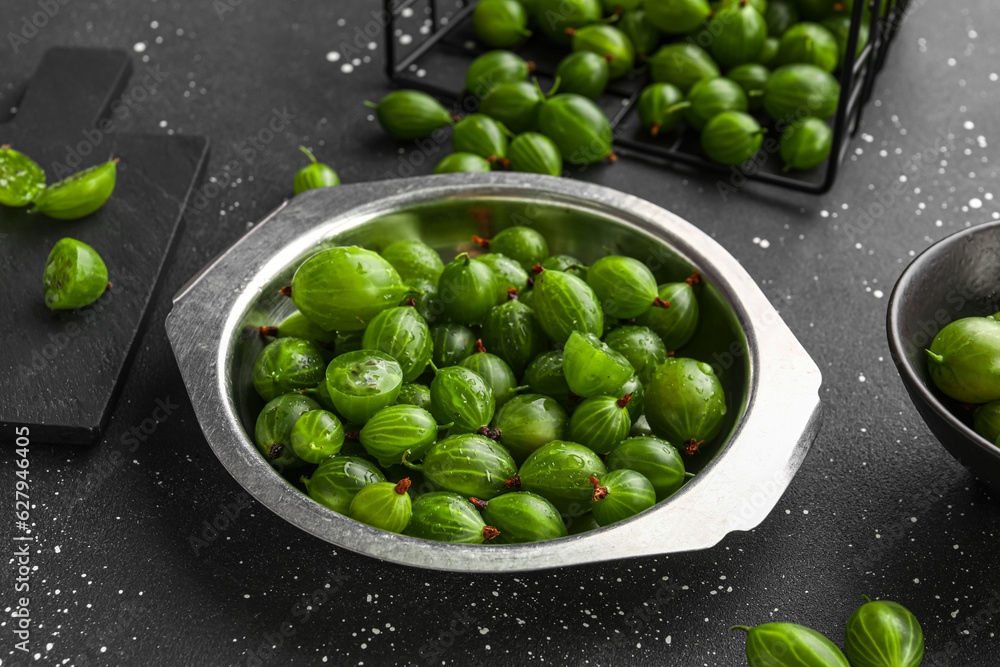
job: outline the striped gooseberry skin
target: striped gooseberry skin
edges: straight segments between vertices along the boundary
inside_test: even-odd
[[[585,446],[599,454],[609,454],[623,440],[628,436],[631,425],[631,416],[626,406],[628,401],[620,405],[623,400],[605,396],[586,398],[573,412],[569,424],[569,439]]]
[[[393,358],[378,350],[363,349],[337,356],[327,367],[326,376],[327,389],[337,412],[351,423],[365,424],[377,411],[396,402],[403,380],[403,370]]]
[[[762,15],[748,3],[741,3],[734,6],[725,7],[716,12],[708,24],[707,29],[714,37],[708,47],[711,54],[722,67],[729,68],[751,61],[760,54],[767,36],[767,25]]]
[[[508,157],[511,169],[516,172],[533,173],[555,176],[561,175],[563,166],[563,160],[558,148],[548,137],[536,132],[526,132],[516,136],[511,142],[508,151]]]
[[[484,530],[487,526],[479,512],[471,502],[459,494],[445,491],[425,493],[412,503],[412,516],[404,534],[412,537],[439,542],[471,544],[482,544],[485,540]]]
[[[754,117],[740,111],[725,111],[713,117],[704,127],[701,138],[702,149],[708,158],[723,165],[740,165],[753,157],[759,150],[763,141],[763,130]]]
[[[568,55],[560,62],[556,71],[556,75],[560,80],[560,91],[578,94],[596,101],[604,92],[610,78],[609,60],[591,51],[577,51]]]
[[[522,491],[504,494],[480,504],[483,521],[499,530],[499,535],[490,542],[497,544],[517,544],[554,539],[567,536],[568,531],[556,507],[543,497],[534,493]]]
[[[530,361],[546,350],[548,340],[547,336],[536,320],[533,309],[519,300],[510,300],[492,309],[486,319],[482,328],[482,339],[486,348],[506,362],[516,376],[521,376]]]
[[[432,360],[435,366],[442,368],[457,365],[474,351],[476,337],[472,330],[461,324],[447,323],[436,325],[431,329],[432,347]]]
[[[545,98],[537,85],[524,81],[502,82],[488,90],[481,98],[480,112],[500,123],[516,134],[536,130],[538,112]]]
[[[916,667],[921,664],[924,653],[924,638],[922,628],[914,615],[900,604],[889,601],[872,601],[865,596],[866,603],[853,612],[846,625],[845,636],[846,653],[852,667]]]
[[[535,279],[532,307],[541,326],[548,336],[557,343],[565,343],[574,331],[602,335],[604,327],[604,316],[599,301],[592,288],[584,281],[569,273],[551,270],[543,270]]]
[[[786,130],[782,133],[779,145],[781,157],[785,164],[785,170],[797,169],[804,170],[812,169],[823,163],[829,156],[832,150],[833,138],[833,131],[825,121],[810,117],[788,126]]]
[[[613,330],[605,336],[605,343],[621,354],[627,359],[641,379],[646,378],[661,363],[667,359],[668,351],[661,337],[651,327],[635,325],[626,325]]]
[[[749,106],[748,97],[740,85],[734,81],[723,77],[700,80],[692,87],[687,96],[686,107],[684,113],[686,119],[696,130],[703,130],[714,117],[724,112],[731,111],[745,112]]]
[[[492,390],[495,404],[498,408],[515,396],[518,385],[517,379],[508,364],[498,356],[485,352],[478,352],[469,356],[461,362],[461,366],[473,371],[481,377]]]
[[[722,76],[719,67],[707,52],[695,44],[684,42],[677,42],[661,47],[654,55],[647,59],[651,66],[651,75],[654,82],[667,83],[674,85],[685,94],[700,80]],[[647,14],[651,16],[648,6]]]
[[[525,271],[529,271],[549,254],[547,242],[543,235],[536,230],[522,225],[515,225],[504,229],[499,232],[487,243],[491,253],[500,253],[519,262]]]
[[[563,350],[553,350],[543,353],[534,358],[526,369],[523,378],[532,392],[548,396],[556,400],[565,407],[570,406],[570,390],[565,377],[564,368],[564,355]]]
[[[608,456],[605,462],[610,471],[627,469],[639,472],[650,481],[653,486],[657,502],[664,500],[678,490],[684,483],[686,476],[684,463],[678,450],[667,441],[651,436],[637,436],[622,441]]]
[[[438,370],[430,385],[431,397],[431,411],[437,421],[443,424],[452,423],[452,431],[456,433],[470,433],[490,423],[495,412],[496,404],[492,389],[482,377],[472,370],[459,365]]]
[[[255,390],[265,401],[269,401],[283,394],[307,389],[315,386],[322,381],[325,375],[326,362],[319,348],[312,342],[304,339],[287,337],[275,340],[265,346],[255,361],[253,369],[253,382]]]
[[[271,465],[279,470],[302,468],[305,464],[294,452],[291,446],[291,433],[296,421],[306,412],[320,409],[320,405],[313,400],[300,394],[293,393],[279,396],[267,403],[258,416],[255,426],[255,443],[259,451]]]
[[[607,59],[610,79],[616,79],[622,77],[633,69],[635,62],[635,48],[625,33],[615,26],[597,23],[575,30],[572,34],[572,48],[574,52],[590,52]]]
[[[565,160],[573,164],[587,164],[599,161],[611,155],[613,134],[607,116],[593,101],[580,95],[569,93],[557,95],[543,102],[538,113],[538,129],[555,143]]]
[[[563,351],[564,371],[569,389],[578,396],[587,397],[616,395],[623,385],[632,377],[634,370],[626,358],[602,341],[596,335],[588,333],[583,334],[573,331],[569,337]]]
[[[497,252],[492,252],[479,256],[477,260],[487,265],[495,273],[497,292],[497,304],[505,303],[509,297],[511,288],[519,292],[525,291],[529,277],[528,272],[523,269],[518,261]]]
[[[693,445],[711,440],[720,432],[723,418],[727,411],[723,388],[711,366],[693,359],[676,357],[670,358],[655,370],[645,388],[646,417],[655,434],[669,441]]]
[[[431,359],[433,348],[430,330],[425,321],[414,307],[404,306],[387,309],[373,319],[366,329],[362,341],[362,348],[381,351],[396,360],[403,373],[403,381],[408,383],[414,381],[423,373]]]
[[[585,446],[572,442],[557,440],[544,445],[533,452],[522,465],[515,480],[507,480],[511,487],[519,486],[521,491],[529,491],[545,497],[563,514],[578,515],[589,511],[595,491],[589,477],[594,476],[599,478],[607,473],[606,467],[597,454]]]
[[[698,300],[691,286],[685,282],[660,284],[657,295],[666,303],[671,305],[667,308],[651,308],[636,319],[636,324],[647,327],[660,337],[666,351],[673,351],[679,349],[690,340],[696,331],[700,316]],[[647,368],[647,374],[655,368]],[[609,336],[615,335],[613,331]]]
[[[640,121],[644,128],[654,136],[672,131],[677,128],[683,118],[682,114],[679,109],[674,109],[675,105],[683,101],[683,94],[678,87],[668,83],[653,83],[643,89],[637,104]]]
[[[389,135],[398,140],[412,140],[428,137],[436,130],[452,123],[451,115],[436,99],[424,92],[413,90],[397,90],[387,94],[378,104],[366,102],[366,106],[375,109],[378,122]]]
[[[735,626],[730,630],[741,630],[747,633],[746,654],[749,667],[852,667],[839,648],[823,635],[813,629],[793,623],[769,623],[751,628],[746,626]]]
[[[470,65],[466,72],[465,79],[465,91],[478,97],[482,98],[498,84],[508,82],[524,82],[530,72],[531,66],[528,62],[513,52],[505,50],[494,50],[477,57]]]
[[[307,463],[318,464],[326,459],[339,453],[342,447],[345,437],[345,431],[338,417],[330,411],[324,410],[312,410],[304,413],[296,420],[291,431],[290,444],[295,455]]]
[[[302,480],[311,499],[338,513],[347,514],[354,496],[362,488],[373,483],[386,481],[385,475],[375,464],[363,458],[353,456],[339,455],[328,459],[319,465],[310,477]]]
[[[436,284],[444,267],[443,261],[438,253],[428,245],[420,241],[412,240],[400,240],[392,243],[385,247],[381,253],[382,257],[394,267],[404,281],[419,279],[428,281]]]
[[[625,469],[610,471],[603,477],[594,482],[599,498],[594,502],[592,512],[597,523],[603,527],[631,517],[652,507],[656,502],[656,495],[652,483],[640,472]]]
[[[498,410],[493,422],[493,427],[501,431],[501,442],[508,450],[517,462],[522,463],[534,451],[544,445],[555,440],[564,440],[567,436],[569,418],[565,410],[556,399],[540,394],[521,394],[511,399]]]
[[[431,403],[430,390],[428,386],[422,384],[408,383],[402,386],[396,404],[400,404],[413,405],[429,411]]]
[[[799,63],[780,67],[773,71],[764,89],[763,104],[766,111],[776,121],[790,122],[801,117],[802,113],[825,120],[836,112],[841,91],[839,82],[829,73],[814,65]]]
[[[351,502],[348,514],[352,519],[373,527],[394,533],[402,533],[409,523],[412,515],[412,502],[407,490],[411,481],[406,478],[397,483],[389,482],[377,482],[366,486],[357,492]]]
[[[452,321],[467,325],[482,323],[490,309],[496,305],[498,289],[494,272],[484,263],[472,258],[466,253],[462,253],[446,265],[438,281],[439,297],[443,306],[443,315]]]
[[[657,285],[653,274],[645,264],[633,258],[619,255],[610,255],[597,260],[588,269],[587,282],[594,292],[606,313],[620,319],[627,319],[636,317],[650,308],[657,296]]]
[[[454,126],[452,137],[453,149],[455,153],[463,152],[477,155],[488,160],[506,157],[508,145],[508,140],[500,125],[494,120],[484,114],[471,114],[460,121]]]
[[[397,404],[385,407],[374,415],[361,429],[358,436],[360,442],[367,452],[378,459],[380,465],[384,467],[401,463],[404,455],[409,451],[409,457],[419,460],[437,438],[439,426],[429,411],[413,405]]]
[[[468,433],[450,436],[433,445],[424,456],[420,468],[427,483],[435,489],[455,492],[467,497],[472,496],[488,500],[502,493],[506,488],[506,481],[517,472],[516,464],[505,448],[482,435]]]

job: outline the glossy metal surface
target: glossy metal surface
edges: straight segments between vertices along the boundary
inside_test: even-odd
[[[178,294],[165,327],[205,437],[224,466],[247,491],[281,517],[319,538],[362,554],[418,567],[469,572],[534,570],[630,557],[707,549],[733,531],[753,529],[771,511],[800,465],[820,426],[819,370],[750,277],[733,257],[700,230],[658,206],[617,191],[568,179],[506,173],[448,175],[310,190],[285,204],[199,273]],[[262,404],[250,387],[250,369],[261,343],[248,327],[274,323],[292,311],[291,302],[278,294],[302,261],[322,247],[358,243],[377,248],[400,238],[421,238],[435,247],[452,252],[476,232],[483,236],[511,224],[534,225],[551,239],[553,253],[564,251],[591,262],[610,248],[643,258],[661,280],[681,280],[695,267],[705,278],[703,318],[696,340],[684,352],[713,364],[726,386],[729,405],[728,436],[693,465],[698,475],[668,500],[630,520],[589,533],[541,543],[505,546],[469,546],[428,542],[375,530],[328,510],[291,487],[261,458],[252,442],[253,422]]]

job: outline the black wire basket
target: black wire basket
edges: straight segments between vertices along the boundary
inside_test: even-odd
[[[610,82],[603,96],[597,102],[612,123],[616,154],[639,158],[663,165],[678,164],[720,173],[738,185],[746,181],[756,181],[819,195],[831,189],[849,149],[849,139],[857,133],[864,106],[869,100],[891,44],[907,12],[911,0],[896,0],[884,15],[880,12],[882,1],[854,2],[844,64],[839,74],[841,93],[836,113],[832,116],[833,146],[830,157],[821,166],[806,172],[785,173],[780,159],[753,159],[738,167],[723,166],[705,158],[693,132],[678,132],[653,140],[639,125],[635,102],[649,79],[641,67],[626,77]],[[472,60],[488,50],[477,41],[470,16],[478,0],[384,0],[384,35],[387,75],[399,86],[418,89],[459,105],[458,109],[469,114],[479,108],[475,97],[463,97],[465,71]],[[511,50],[535,64],[534,74],[545,89],[555,83],[553,74],[566,51],[553,46],[540,35],[530,37]],[[869,39],[861,53],[857,51],[866,3],[870,8]]]

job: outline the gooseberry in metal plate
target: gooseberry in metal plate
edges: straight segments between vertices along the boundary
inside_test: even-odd
[[[519,300],[509,300],[491,310],[482,326],[482,339],[486,348],[505,361],[516,376],[521,376],[530,361],[546,350],[548,341],[546,334],[537,321],[532,309]]]
[[[489,266],[495,275],[497,288],[497,303],[501,304],[506,302],[512,288],[517,292],[524,291],[527,286],[529,275],[518,262],[498,252],[491,252],[478,256],[477,260]]]
[[[598,299],[591,287],[581,279],[569,273],[552,270],[543,270],[536,274],[532,306],[539,323],[548,336],[557,343],[565,343],[573,331],[602,335],[604,331],[604,316]]]
[[[472,496],[486,500],[492,499],[506,490],[506,481],[517,473],[516,465],[508,452],[503,446],[484,436],[472,433],[466,433],[447,437],[433,445],[424,456],[421,465],[410,464],[422,471],[425,479],[433,488],[458,493],[466,497]]]
[[[453,423],[452,431],[456,433],[471,433],[490,423],[497,407],[491,386],[477,373],[462,366],[454,366],[437,370],[430,386],[431,396],[431,411],[437,421],[442,424]]]
[[[75,220],[94,213],[108,201],[115,187],[118,158],[76,173],[63,180],[43,188],[33,199],[33,205],[29,213],[39,212],[51,218],[63,220]]]
[[[322,409],[308,411],[302,414],[295,422],[292,428],[290,440],[291,447],[296,456],[307,463],[318,464],[326,459],[336,455],[341,451],[345,437],[345,431],[342,424],[337,416],[331,412]]]
[[[597,523],[593,516],[592,512],[589,511],[581,515],[572,517],[565,517],[565,524],[568,530],[568,535],[578,535],[602,528]]]
[[[414,306],[402,306],[383,311],[374,318],[365,330],[362,342],[363,349],[380,351],[397,361],[403,373],[403,382],[413,382],[424,372],[431,360],[433,345],[429,328]]]
[[[379,123],[391,137],[401,140],[412,140],[426,138],[436,130],[453,123],[452,115],[435,99],[424,92],[413,90],[397,90],[386,95],[379,103],[365,102],[366,106],[374,109]]]
[[[411,484],[410,479],[405,478],[396,483],[388,482],[377,482],[366,486],[357,492],[351,502],[348,514],[352,519],[373,527],[394,533],[402,533],[410,521],[412,510],[411,500],[407,490]]]
[[[543,102],[538,113],[538,128],[541,133],[547,136],[556,144],[565,160],[573,164],[588,164],[599,161],[611,155],[612,147],[612,130],[607,117],[593,101],[583,96],[571,94],[560,94]]]
[[[648,19],[661,31],[667,34],[673,34],[680,35],[692,32],[701,26],[704,21],[711,15],[712,11],[707,0],[646,0],[644,6]]]
[[[682,103],[686,120],[696,129],[701,130],[706,127],[708,122],[716,116],[727,111],[734,111],[745,112],[749,107],[747,95],[735,81],[722,77],[711,79],[705,79],[698,82],[689,91],[686,101]]]
[[[542,496],[528,492],[520,491],[501,495],[489,500],[473,498],[473,504],[479,507],[484,521],[498,530],[498,535],[491,541],[495,544],[520,544],[560,538],[568,535],[567,529],[556,507]]]
[[[654,432],[660,437],[686,447],[692,454],[703,443],[711,441],[721,430],[723,419],[727,411],[725,396],[721,383],[710,365],[690,358],[671,357],[655,370],[645,388],[645,415]]]
[[[521,394],[514,397],[500,407],[493,421],[493,427],[501,432],[501,442],[508,450],[517,462],[521,463],[534,451],[544,445],[555,440],[564,440],[567,436],[569,418],[566,412],[556,399],[540,394]]]
[[[478,510],[469,500],[456,493],[441,491],[426,493],[413,501],[410,523],[404,531],[405,535],[416,538],[446,543],[483,544],[489,535],[491,542],[496,529],[489,530]]]
[[[385,247],[381,254],[383,258],[394,268],[402,280],[423,280],[436,284],[444,268],[444,264],[438,252],[425,243],[415,240],[403,240],[394,242]]]
[[[470,153],[455,153],[446,156],[436,165],[433,171],[434,174],[463,173],[482,173],[492,171],[492,163],[476,154]]]
[[[636,324],[650,328],[658,335],[667,351],[673,351],[679,349],[691,339],[697,329],[700,315],[698,300],[692,285],[700,283],[700,276],[695,272],[685,281],[660,285],[657,293],[663,302],[670,304],[668,308],[651,308],[644,314],[636,318]]]
[[[353,499],[359,490],[370,484],[387,481],[384,473],[373,463],[363,458],[352,456],[338,455],[322,461],[311,476],[302,480],[310,498],[320,504],[338,513],[347,514]]]
[[[443,307],[443,315],[451,321],[468,325],[482,323],[491,308],[497,304],[498,289],[496,276],[493,271],[487,264],[472,258],[466,253],[461,253],[445,266],[438,283],[439,298]]]
[[[779,45],[778,62],[783,65],[798,63],[805,63],[814,65],[827,72],[833,72],[837,67],[840,51],[836,38],[827,28],[820,24],[811,22],[801,22],[791,27],[781,36]]]
[[[630,417],[630,431],[632,425],[641,417],[644,411],[644,390],[642,382],[636,373],[613,395],[621,395],[619,396],[631,395],[631,397],[627,402],[627,411]]]
[[[306,463],[296,455],[291,445],[291,434],[296,421],[307,412],[321,409],[320,405],[311,399],[300,394],[284,394],[268,402],[258,416],[255,426],[255,445],[267,461],[280,472],[286,470],[292,470],[304,467]]]
[[[683,101],[683,93],[676,86],[666,83],[654,83],[645,87],[639,97],[637,108],[641,124],[651,135],[656,136],[661,132],[665,133],[670,132],[677,128],[683,118],[683,109],[677,106]]]
[[[351,331],[364,329],[377,314],[398,304],[405,295],[413,294],[413,289],[405,286],[400,276],[390,263],[374,252],[356,246],[331,248],[320,252],[307,259],[294,274],[291,288],[282,290],[283,294],[289,295],[299,310],[320,327],[328,330]]]
[[[332,400],[339,413],[351,423],[364,424],[381,409],[396,402],[403,380],[403,372],[400,366],[392,357],[378,350],[363,349],[341,355],[332,360],[326,370],[327,387]]]
[[[543,235],[536,230],[525,226],[510,226],[497,233],[492,239],[486,240],[473,237],[476,242],[489,249],[491,253],[500,253],[518,262],[525,271],[531,271],[534,266],[548,255],[548,245]]]
[[[817,118],[810,117],[789,125],[782,134],[779,144],[781,156],[785,164],[785,171],[793,169],[806,170],[812,169],[823,163],[829,156],[832,150],[833,142],[833,132],[826,122]]]
[[[725,7],[714,13],[707,26],[707,30],[713,37],[708,47],[709,51],[719,65],[725,68],[730,68],[755,60],[762,49],[767,35],[767,27],[763,16],[750,4],[744,1],[736,5]]]
[[[517,380],[514,373],[504,360],[497,356],[484,351],[479,351],[469,356],[461,362],[461,366],[471,370],[483,378],[492,391],[497,409],[509,400],[515,396],[519,388]]]
[[[45,265],[43,277],[43,293],[45,304],[49,309],[55,310],[78,309],[93,303],[104,293],[108,286],[108,271],[102,258],[92,247],[80,241],[68,237],[59,240],[50,252]]]
[[[411,405],[422,408],[429,411],[431,403],[430,390],[428,386],[421,384],[411,383],[407,383],[402,385],[399,396],[397,396],[396,405]]]
[[[0,205],[12,207],[19,207],[29,205],[45,187],[46,178],[43,169],[29,157],[5,145],[0,147]]]
[[[428,325],[435,324],[443,312],[443,307],[438,298],[438,290],[436,284],[424,279],[417,278],[403,281],[406,287],[419,291],[414,295],[403,299],[398,305],[412,306]]]
[[[768,623],[756,627],[734,626],[729,631],[739,630],[747,633],[746,652],[748,667],[851,667],[839,648],[822,634],[808,627],[791,623]]]
[[[506,157],[508,144],[508,138],[507,133],[501,125],[485,114],[477,113],[465,117],[454,126],[452,137],[453,150],[457,153],[471,153],[485,159],[490,163]]]
[[[635,51],[633,45],[625,33],[613,26],[601,23],[596,23],[576,29],[570,28],[568,32],[572,38],[572,51],[577,52],[585,51],[594,53],[607,60],[610,78],[616,79],[626,75],[633,69],[635,62]]]
[[[548,270],[562,271],[573,275],[586,281],[587,275],[587,269],[580,260],[571,255],[563,254],[549,256],[540,262],[541,267]]]
[[[623,440],[608,456],[605,462],[610,471],[629,469],[640,473],[652,483],[657,503],[674,494],[684,483],[688,475],[679,451],[667,441],[651,436],[638,436]]]
[[[667,359],[668,351],[660,336],[648,326],[626,325],[612,330],[605,338],[605,343],[626,358],[640,378],[646,377],[661,363]]]
[[[465,91],[477,97],[482,98],[488,94],[494,87],[502,83],[517,82],[523,82],[534,67],[532,63],[526,61],[518,55],[508,50],[493,50],[478,56],[470,65],[466,72],[465,79]]]
[[[279,338],[298,338],[308,340],[327,353],[352,351],[350,345],[357,343],[355,349],[360,349],[361,332],[351,332],[343,337],[335,331],[328,331],[317,325],[306,317],[300,312],[296,311],[276,325],[260,327],[258,331],[262,338],[274,337]]]
[[[765,42],[761,52],[756,59],[757,63],[770,69],[777,67],[777,59],[780,43],[778,38],[772,37],[768,37]],[[763,105],[763,99],[760,104]]]
[[[265,401],[269,401],[283,394],[300,391],[314,387],[324,380],[327,362],[319,348],[313,343],[305,339],[285,337],[273,341],[264,347],[256,358],[253,369],[253,384],[256,391]]]
[[[329,166],[318,162],[312,152],[300,145],[300,150],[309,158],[310,164],[300,169],[296,174],[293,186],[296,195],[307,190],[325,187],[332,187],[340,184],[340,178],[336,171]]]
[[[685,42],[678,42],[663,46],[652,56],[648,58],[651,76],[654,82],[667,83],[674,85],[684,93],[688,92],[695,83],[704,79],[719,77],[721,73],[718,66],[709,54],[698,45]],[[650,14],[649,5],[646,14]]]
[[[816,66],[808,64],[793,64],[783,66],[773,71],[764,89],[763,105],[767,113],[776,121],[787,123],[800,119],[803,114],[822,119],[828,118],[836,112],[840,95],[840,84],[832,75]]]
[[[478,111],[501,123],[514,134],[536,130],[538,113],[545,97],[536,82],[516,81],[497,84],[483,97]]]
[[[745,63],[728,71],[725,77],[735,82],[743,89],[747,96],[749,109],[754,110],[760,109],[763,104],[763,94],[766,83],[770,76],[770,69],[758,63]]]
[[[432,362],[438,369],[457,365],[474,351],[477,337],[468,327],[460,324],[449,323],[434,326],[431,330],[431,336],[433,345]]]
[[[800,15],[797,4],[794,0],[769,0],[764,15],[769,37],[779,38],[792,26],[800,21]]]
[[[592,510],[593,516],[598,525],[604,527],[632,517],[652,507],[656,502],[656,495],[652,484],[645,476],[633,470],[621,469],[608,472],[602,479],[594,478],[595,492],[595,500]]]
[[[701,138],[702,149],[708,158],[724,165],[740,165],[755,156],[762,145],[764,131],[754,117],[740,111],[725,111],[712,118],[704,127]]]
[[[610,78],[610,71],[608,58],[591,51],[576,51],[566,56],[559,64],[556,71],[556,76],[560,82],[559,88],[560,92],[578,94],[593,100],[598,99],[604,92]]]
[[[534,492],[544,497],[554,505],[560,513],[578,516],[590,511],[593,500],[594,488],[589,478],[594,477],[600,478],[607,473],[606,467],[597,454],[581,444],[557,440],[536,449],[523,463],[516,477],[507,481],[508,486],[515,490]]]
[[[621,15],[616,26],[626,35],[632,44],[638,60],[642,61],[658,47],[661,41],[661,33],[649,19],[645,10],[641,8],[626,9]]]
[[[358,439],[367,452],[376,458],[381,466],[386,468],[392,465],[402,463],[404,454],[413,459],[420,459],[437,438],[439,426],[429,411],[413,405],[395,404],[386,407],[375,413],[359,432]]]
[[[630,393],[619,399],[607,396],[596,396],[583,400],[572,413],[569,424],[569,440],[584,445],[598,454],[608,454],[623,440],[628,436],[632,420],[627,408],[628,404],[632,397]]]
[[[567,28],[577,29],[601,20],[603,14],[600,0],[537,0],[537,4],[534,17],[539,31],[551,41],[559,45],[569,45],[572,37],[566,32]]]
[[[539,133],[531,132],[526,132],[516,136],[511,142],[508,151],[508,158],[511,170],[516,172],[531,173],[536,173],[545,175],[558,176],[562,174],[562,156],[557,146],[547,137]]]
[[[988,317],[970,317],[957,320],[946,325],[933,340],[927,354],[928,369],[932,381],[945,394],[964,403],[985,403],[1000,399],[1000,322]]]
[[[531,35],[531,31],[527,29],[528,17],[524,7],[516,0],[481,0],[476,6],[472,14],[473,27],[477,37],[485,46],[503,48],[512,46]]]
[[[530,362],[524,374],[524,381],[534,393],[541,394],[551,397],[558,401],[564,406],[568,406],[570,402],[570,390],[564,373],[563,356],[563,350],[553,350],[541,354]]]
[[[990,442],[995,443],[1000,435],[1000,401],[993,401],[980,406],[975,409],[973,421],[973,427],[976,432]]]
[[[643,313],[657,303],[657,286],[654,276],[647,266],[634,258],[617,255],[609,255],[599,259],[589,267],[586,280],[599,300],[606,315],[621,319],[630,319]]]
[[[563,352],[563,368],[568,386],[571,391],[581,397],[606,396],[612,395],[632,377],[634,370],[628,360],[593,334],[573,331],[567,340]]]
[[[923,631],[917,619],[908,609],[897,603],[889,601],[872,601],[864,595],[866,602],[852,613],[847,622],[844,641],[847,657],[852,667],[917,667],[922,663],[925,648]]]

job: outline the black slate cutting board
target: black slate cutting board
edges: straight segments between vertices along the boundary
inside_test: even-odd
[[[158,85],[161,74],[151,66],[130,79],[133,67],[128,53],[118,50],[59,48],[47,52],[30,82],[13,121],[0,126],[0,144],[9,144],[43,166],[49,183],[115,156],[120,159],[115,191],[107,204],[94,214],[75,221],[59,221],[17,209],[0,207],[0,311],[4,326],[0,328],[0,440],[12,439],[17,426],[29,426],[32,441],[85,444],[99,440],[145,323],[145,314],[154,296],[160,273],[174,246],[188,197],[204,174],[209,142],[203,137],[116,133],[113,128]],[[46,259],[54,243],[67,235],[93,246],[105,260],[113,286],[93,305],[74,311],[49,311],[42,300],[42,275]]]

